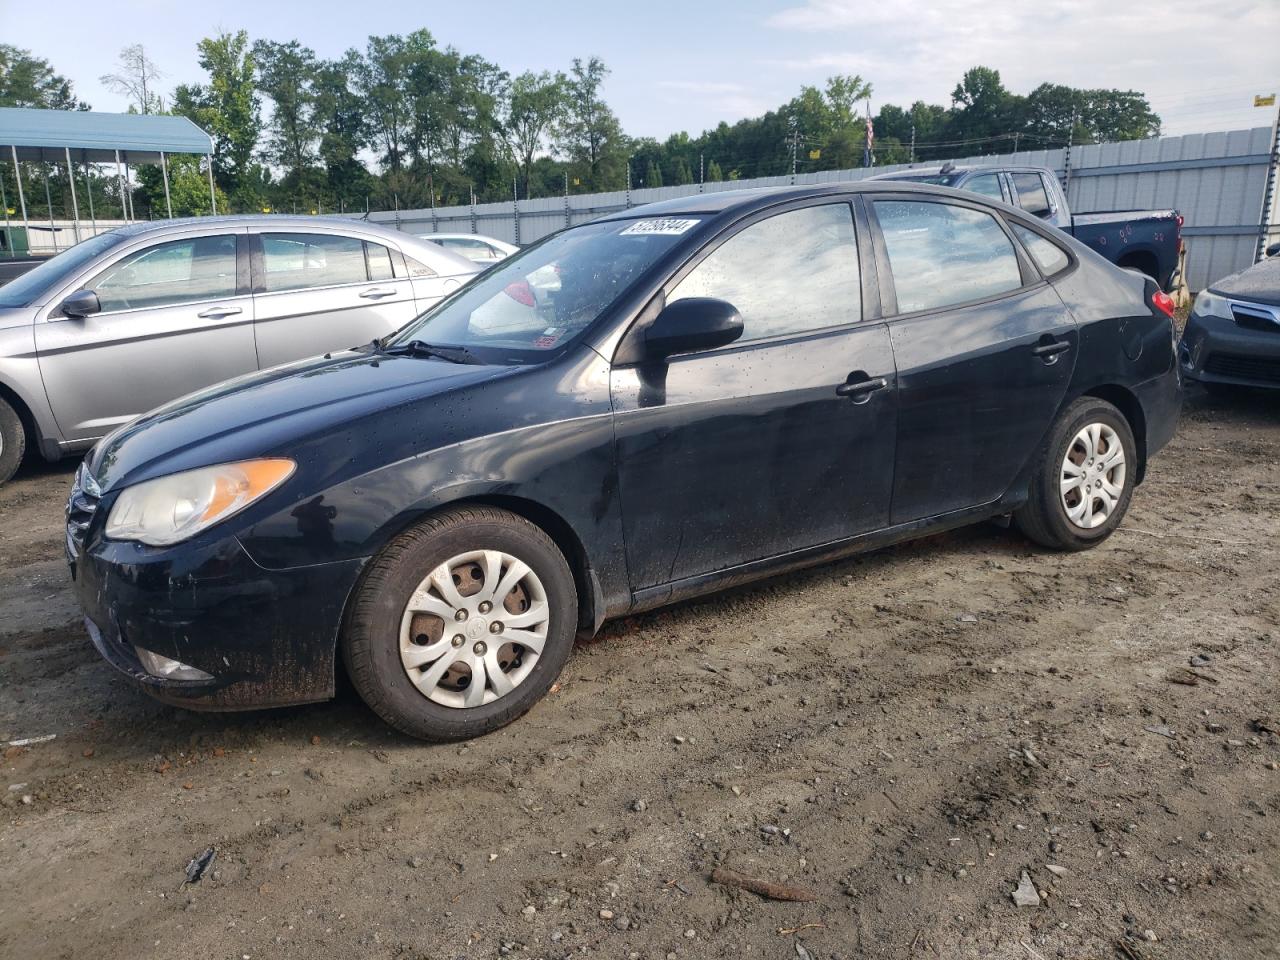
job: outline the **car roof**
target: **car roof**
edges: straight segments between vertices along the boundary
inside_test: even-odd
[[[123,237],[133,238],[190,228],[223,227],[250,227],[305,231],[318,228],[379,235],[393,241],[405,251],[420,259],[431,257],[436,261],[430,265],[439,272],[442,266],[456,267],[455,273],[475,272],[477,266],[473,262],[438,245],[421,240],[413,234],[397,230],[357,217],[319,215],[315,216],[264,214],[251,214],[190,217],[138,222],[115,228],[110,232]]]
[[[977,172],[1046,172],[1048,168],[1034,165],[997,163],[990,164],[953,165],[944,172],[944,165],[916,166],[882,173],[868,179],[880,181],[919,176],[957,176]]]
[[[600,217],[597,222],[645,217],[704,214],[725,215],[736,215],[790,201],[892,190],[896,192],[916,192],[941,196],[956,196],[954,191],[937,185],[902,182],[887,188],[883,180],[869,179],[821,184],[738,189],[675,198],[637,206]]]

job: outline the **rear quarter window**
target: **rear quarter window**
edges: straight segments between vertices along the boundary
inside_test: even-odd
[[[1052,276],[1060,272],[1070,264],[1070,257],[1056,244],[1033,231],[1017,224],[1010,224],[1013,232],[1024,246],[1044,276]]]

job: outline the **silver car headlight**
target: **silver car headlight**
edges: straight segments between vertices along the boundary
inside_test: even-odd
[[[1205,290],[1197,294],[1194,302],[1193,311],[1196,315],[1203,317],[1215,317],[1230,320],[1234,319],[1227,300],[1221,296]]]
[[[259,459],[200,468],[154,479],[124,489],[112,506],[104,531],[107,538],[139,542],[154,546],[167,546],[183,541],[234,515],[284,482],[296,470],[294,461],[286,459]]]

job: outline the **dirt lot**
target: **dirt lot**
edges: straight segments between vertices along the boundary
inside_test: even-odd
[[[0,791],[0,957],[86,957],[739,957],[1247,958],[1280,956],[1280,626],[1280,398],[1258,395],[1218,401],[1191,394],[1179,438],[1155,463],[1122,530],[1102,548],[1082,555],[1046,555],[995,525],[973,528],[619,623],[576,651],[557,692],[516,725],[469,746],[427,747],[392,734],[346,689],[336,703],[253,715],[196,715],[156,705],[99,661],[82,633],[61,557],[61,509],[72,466],[30,467],[0,491],[0,740],[56,734],[56,740],[5,750]],[[813,902],[775,902],[709,882],[715,866],[811,889]],[[186,862],[212,844],[218,856],[201,883],[181,887]],[[1015,906],[1010,895],[1025,869],[1045,898],[1040,906]]]

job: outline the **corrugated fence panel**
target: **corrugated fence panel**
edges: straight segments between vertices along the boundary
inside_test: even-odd
[[[1253,262],[1273,134],[1268,126],[1253,129],[1081,146],[1072,149],[1068,196],[1073,212],[1088,213],[1146,209],[1177,209],[1185,218],[1184,236],[1187,248],[1186,283],[1194,291]],[[865,169],[836,170],[726,182],[675,186],[545,198],[462,207],[371,213],[368,219],[415,233],[444,232],[481,233],[506,241],[527,244],[570,225],[580,224],[605,214],[661,200],[719,191],[783,185],[846,182],[904,168],[888,166]],[[1068,152],[1061,148],[955,159],[957,165],[1018,164],[1047,167],[1064,176]],[[1274,228],[1273,239],[1280,236],[1280,228]]]

